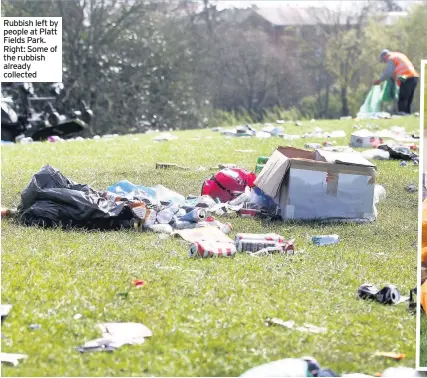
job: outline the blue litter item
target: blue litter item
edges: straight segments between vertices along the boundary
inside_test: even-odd
[[[136,185],[132,183],[127,180],[122,180],[115,184],[114,184],[107,188],[107,191],[110,192],[123,195],[128,194],[132,192],[141,192],[145,193],[150,197],[152,198],[156,198],[156,189],[148,187],[142,186],[144,185]]]
[[[252,191],[251,196],[250,203],[254,203],[259,205],[262,207],[267,209],[274,208],[276,205],[273,199],[262,191],[262,190],[257,187],[254,187]]]
[[[186,215],[179,217],[179,221],[185,221],[196,222],[204,220],[207,216],[206,210],[205,210],[201,208],[196,208],[194,209],[186,214]]]

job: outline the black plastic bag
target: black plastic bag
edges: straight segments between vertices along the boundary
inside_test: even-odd
[[[37,173],[33,176],[29,184],[21,194],[21,202],[18,208],[18,219],[25,224],[51,227],[60,225],[64,227],[83,227],[89,229],[114,229],[131,226],[132,219],[136,217],[128,203],[124,202],[118,203],[104,198],[102,192],[96,191],[89,186],[75,183],[68,179],[58,170],[47,164]]]

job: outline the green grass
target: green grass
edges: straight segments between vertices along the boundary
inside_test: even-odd
[[[389,282],[397,285],[405,296],[416,284],[417,194],[404,191],[406,185],[418,182],[418,166],[399,167],[399,161],[378,161],[378,183],[386,187],[387,199],[378,206],[378,221],[363,225],[348,224],[342,225],[300,224],[233,218],[231,222],[236,232],[276,232],[286,237],[295,236],[298,254],[292,257],[279,255],[256,258],[241,254],[234,259],[193,260],[188,258],[186,244],[178,240],[162,240],[154,233],[67,231],[24,227],[9,221],[2,222],[2,303],[13,303],[13,308],[3,325],[2,351],[6,352],[25,353],[30,357],[16,368],[1,366],[3,376],[237,376],[253,366],[282,358],[312,355],[324,366],[339,372],[361,372],[372,374],[391,366],[415,366],[415,317],[409,314],[405,304],[390,307],[355,299],[359,284],[371,282],[381,287]],[[258,155],[268,155],[279,145],[304,146],[305,139],[290,142],[279,139],[227,139],[209,130],[177,132],[178,140],[156,144],[151,140],[156,134],[125,136],[116,139],[56,144],[2,146],[2,205],[10,207],[19,204],[19,194],[42,165],[49,163],[75,181],[102,189],[122,178],[149,186],[160,183],[185,195],[200,193],[201,184],[212,172],[195,172],[200,165],[208,167],[221,163],[234,163],[253,171]],[[96,324],[109,321],[141,322],[153,330],[153,336],[140,346],[125,346],[113,353],[78,354],[73,348],[100,336]],[[338,145],[347,145],[354,121],[321,121],[314,123],[305,122],[302,128],[286,125],[287,133],[303,133],[320,126],[325,130],[343,129],[349,136],[337,140]],[[263,324],[267,316],[327,327],[327,334],[306,334]],[[312,247],[307,240],[309,235],[338,233],[342,239],[337,246]],[[418,131],[419,119],[410,117],[391,120],[358,122],[364,124],[380,124],[382,128],[402,124],[410,131]],[[176,163],[192,167],[190,171],[157,171],[153,168],[158,161]],[[379,350],[405,352],[406,358],[401,363],[372,355]],[[132,289],[131,279],[142,278],[149,283],[143,289]],[[33,323],[41,324],[41,330],[30,331],[27,326]],[[254,153],[237,153],[234,149],[254,149]],[[84,315],[79,321],[72,318],[77,312]],[[124,291],[131,293],[124,299],[117,294]],[[211,139],[191,140],[198,136]]]

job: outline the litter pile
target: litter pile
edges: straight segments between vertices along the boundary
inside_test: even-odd
[[[108,229],[131,228],[138,230],[148,230],[170,234],[177,230],[213,226],[227,233],[231,231],[231,225],[222,223],[215,218],[235,214],[245,217],[261,216],[271,219],[276,218],[302,220],[338,220],[371,221],[376,219],[375,198],[375,186],[376,167],[357,153],[338,152],[324,149],[310,151],[287,147],[280,147],[269,157],[259,157],[256,167],[258,175],[240,168],[224,168],[202,183],[201,195],[185,197],[161,185],[150,187],[139,185],[123,180],[108,187],[106,191],[98,191],[85,184],[78,184],[65,177],[59,170],[47,165],[33,176],[28,186],[23,190],[17,213],[19,220],[27,225],[75,227],[83,227],[89,229]]]

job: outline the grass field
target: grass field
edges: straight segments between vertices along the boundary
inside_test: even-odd
[[[405,192],[405,185],[418,183],[418,166],[399,167],[399,161],[378,161],[378,183],[385,187],[388,198],[378,206],[379,220],[370,224],[320,225],[276,222],[266,223],[260,220],[232,218],[231,222],[236,232],[275,232],[296,239],[297,255],[256,258],[241,254],[234,259],[192,260],[188,258],[186,243],[174,239],[162,240],[154,233],[65,231],[24,227],[9,221],[2,221],[2,303],[11,303],[13,308],[2,327],[2,352],[27,353],[29,357],[16,368],[2,366],[2,376],[236,376],[253,366],[282,358],[312,355],[323,365],[340,373],[357,372],[373,374],[390,366],[415,366],[415,317],[408,312],[405,304],[391,307],[356,299],[357,288],[363,283],[370,282],[381,287],[389,282],[397,285],[405,296],[416,284],[417,242],[417,194]],[[290,142],[279,139],[227,139],[209,130],[175,132],[179,139],[157,144],[151,140],[156,134],[125,136],[110,140],[88,141],[58,144],[2,146],[2,206],[16,206],[19,202],[19,193],[42,166],[49,163],[75,181],[103,189],[122,178],[149,186],[160,183],[185,195],[200,193],[201,184],[212,172],[195,171],[201,165],[208,167],[222,163],[234,163],[253,171],[258,155],[269,155],[279,145],[304,146],[305,139]],[[141,322],[153,330],[153,336],[140,346],[125,346],[112,353],[79,354],[73,348],[100,336],[96,324],[109,321]],[[355,121],[321,121],[300,127],[285,125],[289,134],[311,131],[317,126],[327,130],[341,129],[347,132],[347,138],[336,139],[338,145],[347,145]],[[282,328],[267,327],[263,322],[268,316],[326,327],[326,334],[307,334]],[[338,233],[342,239],[337,246],[312,247],[307,240],[309,235]],[[410,131],[418,131],[419,118],[410,117],[383,121],[365,121],[358,124],[403,125]],[[192,167],[190,171],[155,171],[155,162],[175,162]],[[372,355],[377,351],[394,351],[407,354],[401,363]],[[140,289],[131,288],[131,279],[142,278],[149,284]],[[27,328],[32,323],[41,324],[41,329],[32,331]],[[254,153],[238,153],[235,149],[254,149]],[[117,295],[125,291],[129,292],[127,299]],[[72,318],[77,312],[84,316],[78,320]],[[199,136],[210,139],[192,140]]]

